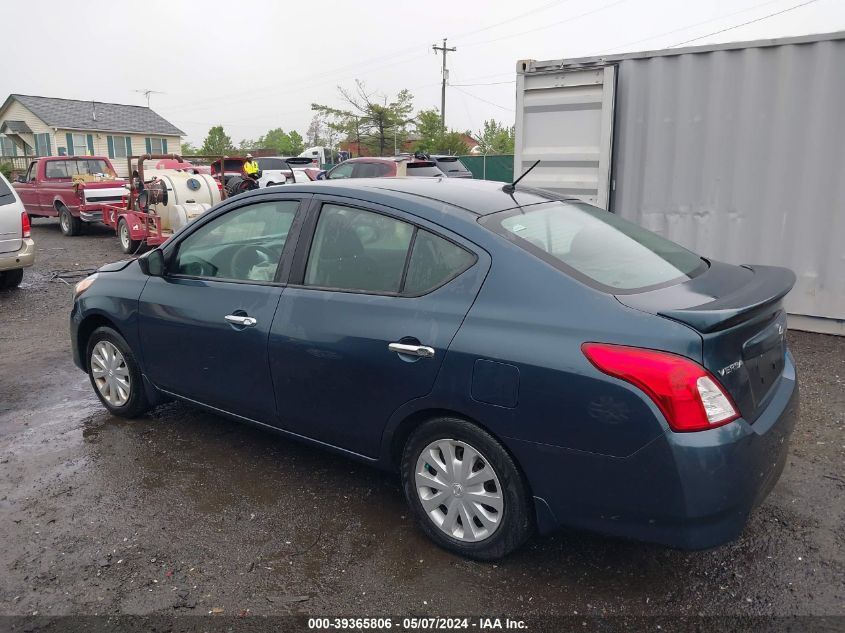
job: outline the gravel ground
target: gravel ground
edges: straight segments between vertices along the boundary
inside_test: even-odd
[[[115,236],[100,226],[77,238],[63,238],[54,219],[34,221],[38,260],[20,288],[0,295],[0,614],[204,614],[221,608],[223,614],[396,615],[430,614],[589,615],[845,615],[845,467],[845,338],[789,332],[800,373],[802,411],[785,473],[768,499],[753,515],[740,540],[706,552],[684,552],[571,531],[532,540],[528,546],[495,565],[465,560],[436,549],[412,524],[397,478],[264,432],[173,403],[131,423],[108,415],[94,396],[85,376],[72,365],[67,326],[73,280],[54,279],[54,272],[87,269],[122,258]]]

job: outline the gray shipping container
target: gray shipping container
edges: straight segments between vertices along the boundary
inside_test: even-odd
[[[845,31],[829,34],[587,58],[518,62],[517,89],[515,175],[522,173],[538,158],[543,162],[522,182],[582,198],[616,213],[708,257],[736,264],[770,264],[790,267],[799,278],[786,303],[792,328],[845,334]]]

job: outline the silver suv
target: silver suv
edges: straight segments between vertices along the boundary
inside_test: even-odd
[[[35,245],[30,235],[30,220],[19,197],[6,178],[0,173],[0,289],[6,289],[18,286],[22,282],[24,268],[33,265],[35,257]]]

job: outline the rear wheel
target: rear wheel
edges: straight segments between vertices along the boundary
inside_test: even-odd
[[[59,214],[60,227],[62,232],[65,236],[76,236],[81,232],[82,224],[81,220],[77,217],[73,216],[68,208],[60,204],[58,208]]]
[[[141,241],[139,240],[132,240],[127,221],[123,218],[121,218],[118,223],[118,235],[122,252],[128,254],[133,254],[138,251]]]
[[[134,418],[146,412],[150,407],[145,393],[139,366],[128,344],[122,336],[110,327],[100,327],[92,333],[87,346],[87,364],[90,381],[99,399],[112,414],[127,418]]]
[[[473,558],[489,560],[504,556],[522,545],[533,532],[531,496],[518,467],[500,443],[484,430],[464,420],[453,418],[439,418],[428,422],[414,431],[404,447],[401,469],[404,492],[419,524],[429,537],[445,549]]]
[[[10,289],[18,286],[21,282],[23,278],[23,269],[16,269],[0,272],[0,289]]]

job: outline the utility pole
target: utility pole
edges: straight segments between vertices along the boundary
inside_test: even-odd
[[[435,43],[432,47],[435,53],[440,52],[442,53],[442,79],[441,102],[441,127],[444,132],[446,128],[445,123],[445,112],[446,86],[448,75],[448,71],[446,65],[446,56],[448,52],[456,52],[456,47],[447,48],[446,43],[448,38],[444,38],[442,46],[438,47]]]

